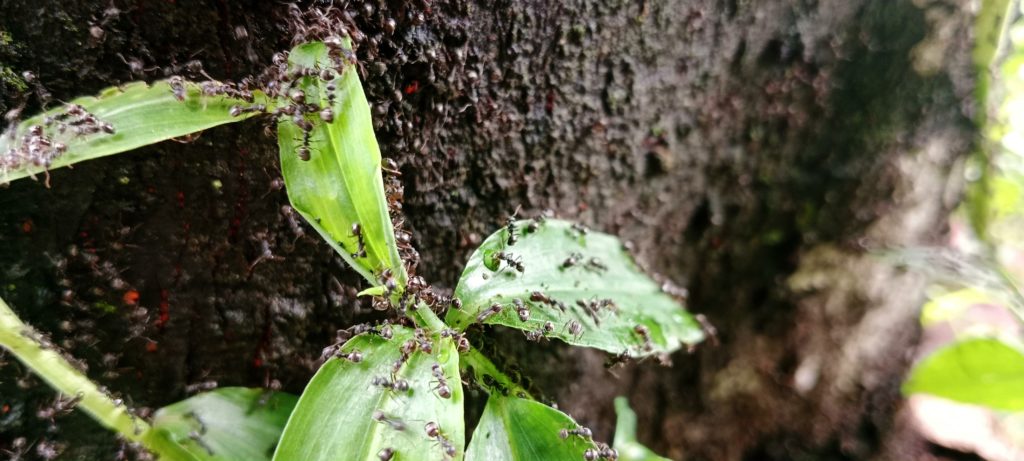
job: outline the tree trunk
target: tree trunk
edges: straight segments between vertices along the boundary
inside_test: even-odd
[[[917,339],[922,280],[883,264],[866,249],[932,243],[942,236],[947,215],[958,199],[962,160],[971,146],[972,77],[967,5],[949,0],[719,1],[378,1],[350,4],[346,23],[363,35],[357,56],[384,155],[401,165],[406,223],[423,258],[417,272],[440,287],[454,287],[468,253],[520,205],[526,217],[546,209],[631,241],[641,263],[690,290],[689,309],[706,315],[718,329],[720,343],[673,355],[673,368],[646,361],[608,372],[601,353],[527,342],[515,331],[487,335],[505,364],[518,366],[538,390],[608,441],[614,426],[612,397],[626,394],[639,415],[641,441],[674,459],[913,459],[927,449],[899,419],[899,387]],[[279,176],[276,143],[257,120],[209,131],[191,143],[167,143],[53,172],[50,188],[25,179],[0,192],[0,294],[24,317],[89,364],[89,374],[139,407],[158,407],[186,397],[186,385],[212,380],[221,385],[261,386],[278,379],[289,392],[300,393],[336,329],[373,316],[355,296],[363,284],[308,228],[298,234],[281,210],[288,198],[271,184]],[[165,2],[0,0],[0,111],[18,106],[22,71],[32,71],[59,101],[134,79],[156,79],[198,59],[213,78],[234,80],[259,71],[276,51],[286,50],[296,26],[277,2],[180,0]],[[0,374],[0,448],[18,435],[67,443],[67,458],[111,459],[116,444],[83,416],[62,417],[54,434],[34,414],[53,394],[10,359]],[[258,261],[265,241],[276,257]],[[475,396],[468,411],[479,411],[483,398]]]

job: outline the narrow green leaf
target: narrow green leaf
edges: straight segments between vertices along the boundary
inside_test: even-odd
[[[445,321],[460,330],[484,316],[484,323],[502,325],[557,338],[572,344],[596,348],[617,354],[625,352],[634,357],[674,351],[684,344],[696,344],[705,337],[701,327],[679,302],[661,291],[660,287],[639,269],[616,237],[598,232],[580,233],[570,222],[548,219],[533,232],[527,232],[530,221],[518,221],[518,243],[509,247],[507,230],[503,229],[491,235],[470,258],[454,293],[463,303],[463,310],[450,310]],[[498,260],[499,253],[510,255],[513,260],[521,260],[524,272],[520,273],[505,260]],[[516,305],[520,301],[529,311],[529,319],[521,321]],[[503,307],[499,313],[488,316],[486,310],[496,303]],[[549,297],[555,304],[544,301],[542,297]],[[545,323],[552,327],[545,333]],[[575,334],[573,325],[580,325]]]
[[[466,454],[466,461],[522,461],[545,460],[583,460],[585,450],[594,448],[592,441],[575,435],[570,435],[564,439],[561,436],[562,430],[573,430],[579,428],[571,417],[555,409],[535,401],[511,397],[504,397],[492,394],[488,401],[480,421],[474,432]]]
[[[418,344],[414,331],[403,327],[394,326],[392,340],[365,333],[350,340],[339,350],[342,355],[358,351],[362,354],[362,361],[356,363],[346,359],[329,359],[307,386],[289,420],[274,457],[278,461],[293,461],[378,460],[382,450],[392,450],[395,460],[462,460],[465,437],[463,415],[463,395],[458,365],[459,359],[455,346],[450,338],[431,337],[432,353],[427,353],[419,346],[394,374],[393,366],[402,358],[403,343]],[[451,393],[449,398],[442,398],[438,389],[440,382],[434,374],[434,364],[438,366]],[[401,380],[408,382],[408,391],[397,391],[375,383],[375,379],[393,384]],[[425,427],[430,421],[436,424],[444,439],[429,438]],[[445,444],[455,449],[454,457],[446,457],[444,449]]]
[[[61,123],[46,124],[46,117],[57,117],[67,112],[70,105],[61,106],[23,121],[14,129],[0,136],[0,183],[35,175],[83,161],[128,151],[139,147],[198,132],[212,127],[245,119],[252,113],[234,117],[230,115],[230,108],[236,104],[249,106],[245,101],[224,96],[203,96],[199,83],[181,82],[179,95],[184,99],[179,101],[167,80],[151,84],[136,82],[104,90],[98,97],[81,97],[70,102],[80,106],[99,121],[110,125],[115,133],[109,134],[101,130],[97,133],[77,135],[70,121],[76,117],[64,118],[63,133]],[[68,150],[59,156],[54,149],[37,144],[36,153],[29,153],[30,143],[25,142],[31,126],[39,126],[49,142],[64,144]],[[47,153],[55,155],[48,168],[43,164],[36,164],[31,160],[42,158]],[[256,103],[266,103],[262,94],[256,94]]]
[[[325,44],[316,42],[298,46],[289,54],[292,68],[336,69],[341,76],[332,80],[335,86],[332,124],[308,115],[305,119],[314,125],[309,140],[310,160],[302,161],[297,154],[303,146],[304,132],[288,117],[277,123],[282,170],[291,204],[341,255],[354,268],[373,284],[380,284],[377,275],[389,268],[399,286],[403,286],[406,274],[398,252],[383,185],[380,152],[373,130],[370,110],[353,64],[346,62],[342,68],[336,68]],[[330,93],[325,82],[317,77],[303,77],[298,84],[305,94],[306,103],[326,106]],[[360,239],[353,231],[353,224],[358,224],[366,256],[354,257],[359,251]]]
[[[270,460],[285,424],[297,401],[297,397],[289,394],[249,388],[229,387],[200,394],[160,409],[155,415],[151,430],[183,447],[198,461],[249,461]]]
[[[996,339],[986,338],[973,338],[960,341],[936,351],[926,358],[913,369],[903,388],[904,394],[925,393],[965,403],[981,405],[999,410],[1014,411],[1024,410],[1024,355],[1018,348]]]
[[[614,402],[617,416],[617,420],[613,446],[618,451],[619,461],[669,461],[668,459],[660,456],[644,446],[637,441],[637,416],[630,407],[626,397],[617,397]]]

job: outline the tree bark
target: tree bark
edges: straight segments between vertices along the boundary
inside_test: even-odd
[[[917,339],[922,280],[880,262],[866,249],[930,244],[943,236],[946,216],[958,200],[962,161],[973,142],[969,12],[963,2],[931,0],[785,2],[779,1],[444,1],[384,2],[350,3],[346,23],[363,36],[357,53],[383,154],[401,165],[406,223],[423,258],[418,272],[439,287],[454,287],[468,253],[520,205],[526,217],[546,209],[631,241],[643,265],[690,289],[689,310],[705,314],[718,329],[720,345],[675,354],[669,369],[647,361],[608,372],[602,353],[525,342],[516,331],[482,334],[535,388],[608,441],[614,428],[613,396],[627,395],[640,417],[640,440],[674,459],[912,459],[928,449],[894,416],[902,404],[898,389]],[[300,393],[335,330],[374,316],[355,296],[362,283],[310,230],[297,234],[281,210],[288,198],[271,184],[278,176],[276,143],[259,120],[208,131],[190,144],[169,142],[52,173],[52,188],[23,180],[0,192],[0,294],[26,319],[89,364],[89,375],[141,407],[158,407],[183,398],[187,385],[213,379],[220,385],[261,386],[278,379],[289,392]],[[158,79],[196,58],[215,79],[237,79],[259,71],[273,53],[287,49],[296,25],[276,2],[179,0],[166,2],[0,0],[0,111],[21,102],[21,71],[33,71],[59,101],[134,79]],[[83,416],[60,418],[58,433],[48,433],[34,411],[53,396],[39,383],[25,390],[21,365],[9,362],[0,375],[0,446],[18,436],[59,440],[68,446],[67,458],[109,459],[117,447]],[[276,257],[257,262],[266,241]],[[468,411],[481,410],[477,394]]]

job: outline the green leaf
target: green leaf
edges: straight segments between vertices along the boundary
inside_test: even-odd
[[[705,337],[701,327],[682,305],[661,290],[659,286],[639,269],[616,236],[596,232],[580,233],[570,222],[547,219],[535,231],[528,233],[529,220],[516,223],[518,243],[509,247],[507,229],[503,229],[491,235],[470,258],[454,293],[464,305],[463,310],[450,310],[445,322],[460,330],[484,316],[484,323],[503,325],[527,331],[543,333],[546,322],[550,322],[546,337],[556,337],[571,344],[592,347],[618,354],[625,352],[635,357],[674,351],[684,344],[696,344]],[[520,273],[505,260],[498,262],[496,256],[503,252],[522,262],[524,272]],[[516,306],[520,301],[530,310],[527,321],[521,321]],[[578,304],[606,303],[594,313]],[[486,311],[495,303],[502,305],[501,311],[488,317]],[[541,300],[534,292],[552,299],[556,305]],[[570,321],[582,327],[575,335]],[[570,266],[566,261],[575,255],[577,260]],[[638,330],[646,329],[649,342]]]
[[[245,101],[224,96],[203,96],[199,84],[188,82],[181,83],[183,102],[177,99],[168,81],[159,81],[150,85],[143,82],[136,82],[104,90],[98,97],[81,97],[70,102],[79,105],[101,122],[109,124],[113,129],[113,135],[102,131],[93,134],[75,135],[72,127],[66,126],[62,134],[57,123],[46,125],[45,119],[65,113],[69,106],[61,106],[23,121],[13,130],[0,136],[0,183],[47,172],[46,166],[36,165],[17,152],[28,153],[24,138],[32,126],[43,127],[43,135],[53,142],[67,145],[67,151],[55,158],[47,169],[51,170],[83,161],[119,153],[173,138],[187,135],[220,125],[245,119],[253,113],[232,117],[229,112],[233,105],[250,106]],[[255,94],[256,103],[265,103],[263,94]]]
[[[960,341],[936,351],[915,367],[903,388],[904,394],[925,393],[965,403],[981,405],[998,410],[1019,411],[1024,410],[1024,355],[1018,348],[996,339],[986,338],[973,338]]]
[[[189,452],[196,461],[216,460],[225,461],[229,460],[248,461],[270,460],[283,428],[297,401],[297,397],[286,393],[271,392],[260,389],[229,387],[200,394],[160,409],[155,415],[151,430],[176,443]]]
[[[348,341],[339,351],[343,355],[358,351],[362,354],[362,361],[356,363],[346,359],[329,359],[307,386],[286,427],[274,459],[280,461],[378,460],[382,450],[393,450],[395,460],[416,459],[431,460],[462,459],[465,437],[463,415],[463,395],[458,366],[459,357],[451,338],[431,337],[432,353],[426,353],[420,346],[400,368],[398,373],[392,374],[394,364],[401,359],[403,343],[418,344],[414,330],[393,325],[393,339],[387,340],[376,334],[364,333]],[[451,393],[450,398],[442,398],[437,389],[439,383],[433,372],[434,364],[439,365]],[[408,391],[400,392],[374,383],[375,378],[392,383],[402,380],[408,382]],[[429,438],[424,426],[429,422],[437,423],[445,441]],[[445,443],[456,449],[455,457],[446,458],[443,449]]]
[[[474,432],[466,454],[466,461],[521,461],[544,460],[583,460],[584,451],[595,446],[591,440],[572,435],[562,439],[560,433],[563,429],[572,430],[578,427],[571,417],[555,409],[535,401],[511,397],[503,397],[492,394],[487,403],[480,421]]]
[[[310,136],[310,160],[302,161],[296,153],[303,147],[304,132],[288,117],[277,123],[282,171],[291,204],[349,264],[373,284],[381,284],[377,276],[385,269],[390,269],[398,286],[405,286],[405,270],[398,252],[383,185],[380,152],[373,130],[370,110],[354,66],[347,61],[340,70],[340,77],[334,79],[334,122],[321,122],[318,117],[306,116],[313,126]],[[292,68],[336,68],[325,44],[317,42],[300,45],[291,51],[289,62]],[[327,83],[316,77],[303,77],[299,83],[308,104],[326,105],[328,97]],[[353,231],[353,225],[359,223],[366,257],[353,257],[360,247],[358,238]]]
[[[617,420],[613,446],[618,452],[620,461],[668,461],[668,459],[658,455],[638,442],[636,437],[637,429],[637,416],[630,407],[628,401],[625,397],[617,397],[614,402],[617,416]]]

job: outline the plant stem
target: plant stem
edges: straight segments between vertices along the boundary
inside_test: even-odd
[[[533,400],[533,398],[530,394],[501,371],[498,368],[490,359],[474,348],[470,348],[470,350],[460,355],[460,367],[464,369],[472,367],[472,372],[477,382],[483,385],[488,392],[497,391],[503,395],[507,395]],[[487,375],[499,386],[495,386],[487,382]]]
[[[82,409],[102,425],[116,432],[129,441],[136,442],[165,459],[183,459],[172,454],[181,452],[157,439],[157,436],[148,423],[132,414],[122,402],[116,401],[78,370],[37,332],[20,320],[4,301],[0,298],[0,346],[8,350],[16,357],[51,386],[65,396],[78,397],[77,408]]]
[[[476,349],[471,347],[467,352],[460,354],[460,367],[464,369],[471,367],[476,381],[482,384],[490,392],[496,387],[500,387],[509,394],[523,398],[532,399],[528,392],[517,384],[500,370],[491,360]],[[411,317],[418,326],[434,331],[440,331],[448,327],[426,304],[418,304],[411,313]],[[483,376],[488,376],[500,386],[493,386],[488,384]]]

